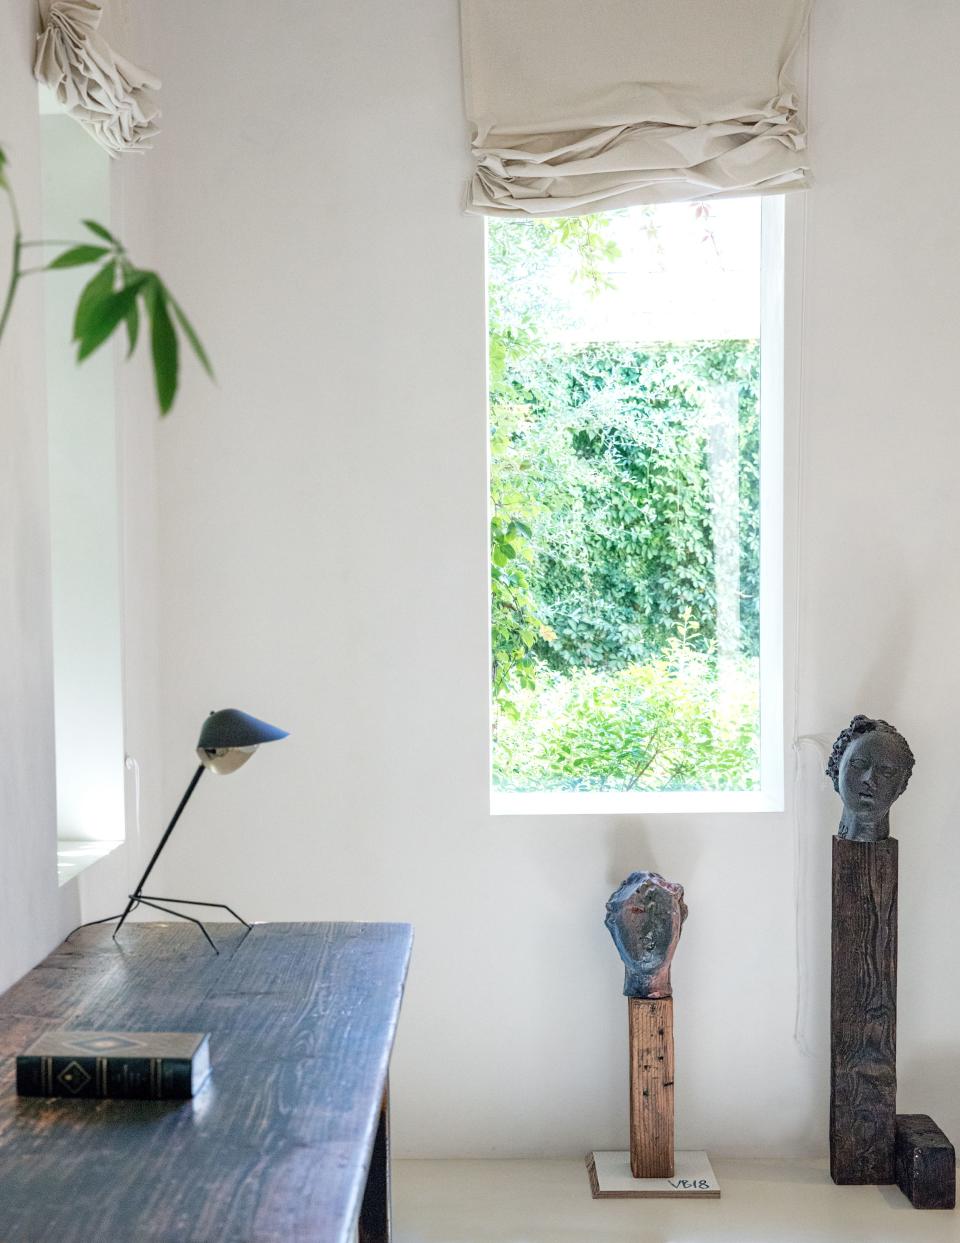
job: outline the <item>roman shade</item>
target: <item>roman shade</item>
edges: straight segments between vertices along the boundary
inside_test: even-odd
[[[811,0],[461,0],[462,46],[466,111],[472,127],[475,168],[468,190],[467,210],[482,214],[520,217],[574,215],[631,205],[783,191],[805,186],[807,166],[802,103],[794,76]]]
[[[40,0],[41,32],[38,39],[34,70],[35,77],[50,87],[61,104],[112,156],[127,150],[149,147],[151,138],[158,132],[159,109],[151,93],[160,87],[160,81],[112,49],[98,31],[103,7],[100,0]]]

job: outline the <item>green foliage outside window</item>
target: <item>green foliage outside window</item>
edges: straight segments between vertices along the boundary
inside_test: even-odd
[[[543,361],[542,404],[533,408],[515,439],[516,450],[541,463],[539,521],[534,520],[535,569],[527,575],[542,618],[557,635],[553,642],[538,641],[534,654],[553,668],[567,673],[586,666],[613,669],[655,656],[666,647],[686,610],[699,617],[700,630],[695,643],[702,651],[715,637],[714,501],[709,462],[712,376],[736,386],[740,418],[741,497],[740,502],[741,581],[740,620],[744,654],[758,654],[757,588],[759,548],[755,489],[757,441],[756,412],[758,353],[755,342],[704,343],[644,349],[606,344],[573,351],[549,351]]]
[[[595,293],[609,284],[617,252],[605,234],[605,218],[586,217],[569,220],[490,223],[491,543],[495,785],[502,789],[750,789],[755,784],[758,759],[757,655],[759,642],[758,345],[756,341],[716,341],[646,346],[609,342],[570,349],[543,338],[539,325],[564,311],[550,295],[549,268],[560,250],[573,257],[573,278]],[[738,456],[731,498],[739,545],[739,587],[734,636],[718,654],[715,548],[717,484],[711,477],[711,448],[718,420],[717,393],[725,394]]]
[[[603,791],[714,789],[742,790],[752,788],[757,762],[757,683],[749,664],[735,664],[721,676],[711,651],[700,651],[690,644],[692,622],[689,617],[657,657],[607,673],[584,668],[569,675],[540,670],[534,692],[519,695],[514,714],[504,714],[499,722],[495,750],[495,784],[502,790],[576,790]]]

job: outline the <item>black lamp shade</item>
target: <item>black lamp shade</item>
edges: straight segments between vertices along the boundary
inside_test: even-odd
[[[257,746],[263,743],[280,740],[288,736],[288,732],[236,709],[224,709],[211,712],[203,724],[197,746],[204,750],[217,750]]]
[[[288,736],[286,731],[236,709],[224,709],[210,713],[203,725],[197,747],[197,753],[204,767],[221,775],[232,773],[244,764],[262,743],[283,739]]]

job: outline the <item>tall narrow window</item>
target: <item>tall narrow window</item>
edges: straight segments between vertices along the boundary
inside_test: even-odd
[[[56,764],[60,877],[64,881],[123,840],[125,834],[121,654],[120,538],[117,436],[112,355],[107,349],[77,366],[71,339],[73,316],[79,294],[92,271],[82,267],[51,274],[44,285],[50,500]],[[64,114],[46,88],[41,88],[41,109],[43,237],[68,241],[80,238],[84,217],[110,224],[110,159],[71,117]]]
[[[749,198],[643,207],[601,215],[527,221],[488,220],[492,661],[492,779],[495,810],[702,809],[776,805],[780,795],[779,525],[780,359],[782,348],[782,202]]]

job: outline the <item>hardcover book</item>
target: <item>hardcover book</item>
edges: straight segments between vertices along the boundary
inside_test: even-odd
[[[194,1096],[210,1073],[209,1034],[199,1033],[92,1031],[55,1031],[44,1034],[17,1058],[17,1093],[22,1096],[133,1099],[185,1099]]]

